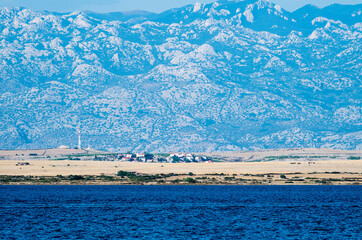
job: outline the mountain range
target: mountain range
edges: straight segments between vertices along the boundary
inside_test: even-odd
[[[23,8],[0,8],[0,149],[48,148],[62,145],[77,146],[79,128],[81,129],[83,146],[120,152],[223,151],[283,148],[319,148],[362,149],[362,93],[361,89],[362,55],[362,5],[333,5],[323,8],[308,5],[293,12],[288,12],[279,6],[264,0],[224,1],[207,4],[197,3],[158,14],[139,11],[123,13],[74,12],[70,13],[38,12]]]

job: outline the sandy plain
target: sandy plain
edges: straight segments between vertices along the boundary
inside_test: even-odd
[[[31,165],[23,166],[17,166],[18,161],[10,160],[2,160],[0,163],[0,175],[9,175],[16,176],[20,175],[31,176],[83,175],[116,175],[119,170],[148,174],[167,174],[171,173],[184,174],[191,172],[195,174],[256,174],[279,173],[323,173],[330,172],[353,173],[362,173],[362,160],[335,160],[305,161],[282,161],[260,162],[243,162],[199,163],[150,163],[128,162],[89,161],[76,161],[66,160],[62,161],[46,160],[32,160],[26,161]]]
[[[162,179],[164,184],[187,184],[186,179],[191,176],[200,184],[267,184],[271,185],[284,184],[307,184],[312,185],[319,184],[362,185],[362,151],[349,151],[325,149],[296,149],[241,152],[203,153],[195,153],[199,156],[211,157],[215,162],[195,163],[154,163],[107,161],[94,161],[94,155],[111,156],[115,154],[101,151],[79,149],[48,149],[46,150],[28,150],[0,151],[0,184],[107,184],[159,184]],[[135,173],[140,176],[145,175],[170,175],[169,177],[159,178],[149,181],[126,179],[115,176],[120,170]],[[73,182],[71,179],[75,174],[93,180]],[[71,160],[70,156],[77,157],[77,160]],[[25,176],[33,176],[28,180],[24,179]],[[286,174],[286,178],[281,179],[282,174]],[[112,178],[106,180],[103,176],[108,176]],[[29,163],[24,165],[18,163]],[[56,176],[57,180],[52,179]],[[64,178],[61,176],[69,176]]]
[[[240,151],[220,152],[202,153],[198,153],[201,155],[223,160],[226,161],[249,161],[266,160],[275,159],[287,156],[300,157],[299,160],[327,160],[331,159],[340,160],[347,160],[348,158],[353,156],[362,158],[362,150],[347,150],[329,149],[307,148],[297,148],[295,149],[274,149],[251,151]]]

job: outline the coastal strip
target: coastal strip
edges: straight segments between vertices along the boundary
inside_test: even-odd
[[[0,164],[0,184],[58,184],[113,185],[132,184],[141,185],[145,184],[152,185],[175,184],[182,185],[187,184],[216,185],[220,184],[229,185],[362,185],[362,160],[336,160],[314,161],[296,161],[292,160],[284,161],[254,162],[224,162],[202,163],[152,163],[130,162],[83,161],[66,160],[62,161],[46,160],[31,160],[24,162],[19,162],[12,160],[2,160]]]

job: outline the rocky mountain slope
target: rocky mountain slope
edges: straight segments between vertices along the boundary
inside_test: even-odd
[[[361,89],[362,55],[362,5],[334,5],[321,9],[311,6],[306,6],[292,13],[265,0],[225,1],[208,4],[195,4],[157,14],[142,12],[101,14],[89,12],[76,12],[65,14],[49,12],[36,12],[22,8],[0,8],[0,149],[56,147],[63,144],[77,146],[77,127],[81,124],[83,146],[116,151],[223,151],[274,148],[321,147],[348,149],[362,149],[362,93]]]

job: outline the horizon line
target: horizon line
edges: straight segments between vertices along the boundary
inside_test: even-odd
[[[128,14],[132,15],[131,14],[139,12],[150,14],[154,14],[158,15],[171,10],[184,8],[188,6],[192,6],[196,4],[188,4],[180,7],[170,8],[166,10],[160,12],[156,12],[140,9],[129,10],[121,11],[108,11],[110,12],[96,11],[87,9],[83,10],[65,11],[42,10],[35,10],[29,7],[21,6],[6,6],[0,7],[0,9],[26,9],[30,10],[34,12],[43,12],[52,13],[65,14],[69,14],[78,12],[85,13],[109,14],[115,13]],[[320,7],[314,4],[310,3],[302,6],[292,11],[286,9],[281,6],[282,9],[290,13],[296,12],[297,11],[307,6],[311,6],[320,9],[324,9],[334,5],[349,6],[355,6],[362,5],[362,3],[354,4],[333,3],[329,5],[322,7]],[[271,1],[272,4],[277,5],[279,5],[272,2]],[[213,3],[207,3],[209,4],[204,4],[206,5],[211,4]],[[217,2],[219,1],[214,1]]]

